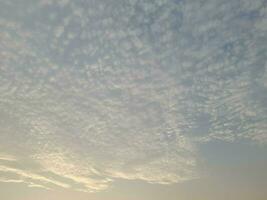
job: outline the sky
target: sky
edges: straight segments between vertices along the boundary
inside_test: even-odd
[[[7,200],[160,200],[164,199],[173,200],[266,200],[267,194],[267,0],[261,0],[67,0],[0,0],[0,198]]]

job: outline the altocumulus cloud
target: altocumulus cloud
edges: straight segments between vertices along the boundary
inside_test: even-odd
[[[241,139],[257,143],[266,144],[267,84],[266,46],[267,36],[266,29],[267,5],[265,0],[238,0],[229,1],[225,0],[187,1],[179,0],[137,1],[133,0],[125,1],[116,0],[106,1],[57,1],[51,0],[33,1],[29,0],[15,1],[1,1],[0,6],[0,152],[0,182],[23,182],[32,187],[39,187],[50,189],[61,187],[90,192],[106,189],[112,181],[118,178],[132,180],[137,179],[152,183],[168,184],[198,178],[198,150],[195,144],[218,140],[234,142]]]

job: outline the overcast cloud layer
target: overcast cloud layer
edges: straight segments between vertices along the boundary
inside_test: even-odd
[[[196,178],[200,175],[198,165],[200,159],[197,146],[215,140],[229,142],[246,141],[258,145],[267,143],[267,0],[205,0],[201,1],[181,0],[78,0],[74,1],[64,0],[0,0],[0,175],[0,182],[23,182],[32,187],[41,187],[47,189],[54,189],[60,187],[91,192],[105,189],[117,178],[142,180],[147,182],[163,184],[175,183]]]

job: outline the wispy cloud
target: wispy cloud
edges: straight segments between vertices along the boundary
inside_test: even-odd
[[[27,183],[30,185],[39,185],[39,184],[35,184],[34,182],[40,182],[40,184],[40,186],[42,186],[41,184],[44,184],[44,188],[46,184],[50,184],[65,188],[71,187],[69,185],[60,182],[40,175],[33,172],[27,171],[28,170],[19,169],[7,166],[1,165],[0,167],[0,171],[3,172],[12,173],[18,176],[19,180],[16,181],[21,182]],[[6,182],[14,182],[17,180],[13,179],[6,179]]]

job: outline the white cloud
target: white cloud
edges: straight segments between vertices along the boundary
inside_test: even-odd
[[[31,184],[31,183],[36,181],[44,184],[50,184],[61,187],[65,188],[69,188],[70,187],[68,184],[51,179],[48,178],[35,173],[30,172],[22,169],[12,168],[14,167],[9,167],[4,165],[0,165],[0,170],[1,172],[12,173],[18,176],[19,180],[20,178],[19,182],[23,182]],[[15,180],[11,181],[14,182],[14,181]]]
[[[22,181],[33,187],[60,187],[92,192],[105,189],[117,178],[133,180],[137,179],[152,183],[166,184],[180,182],[198,177],[198,150],[194,144],[201,142],[208,142],[215,139],[234,142],[241,139],[266,144],[266,82],[265,45],[266,34],[262,24],[265,14],[256,15],[262,1],[252,5],[248,0],[241,6],[239,1],[216,1],[210,0],[205,2],[192,2],[156,1],[121,3],[116,1],[88,3],[63,1],[56,3],[52,1],[41,1],[42,5],[14,21],[6,14],[1,14],[0,27],[0,120],[0,143],[1,149],[0,160],[18,162],[29,160],[37,165],[36,169],[22,169],[0,165],[0,171],[12,173],[23,178],[6,179],[6,181],[18,182]]]

